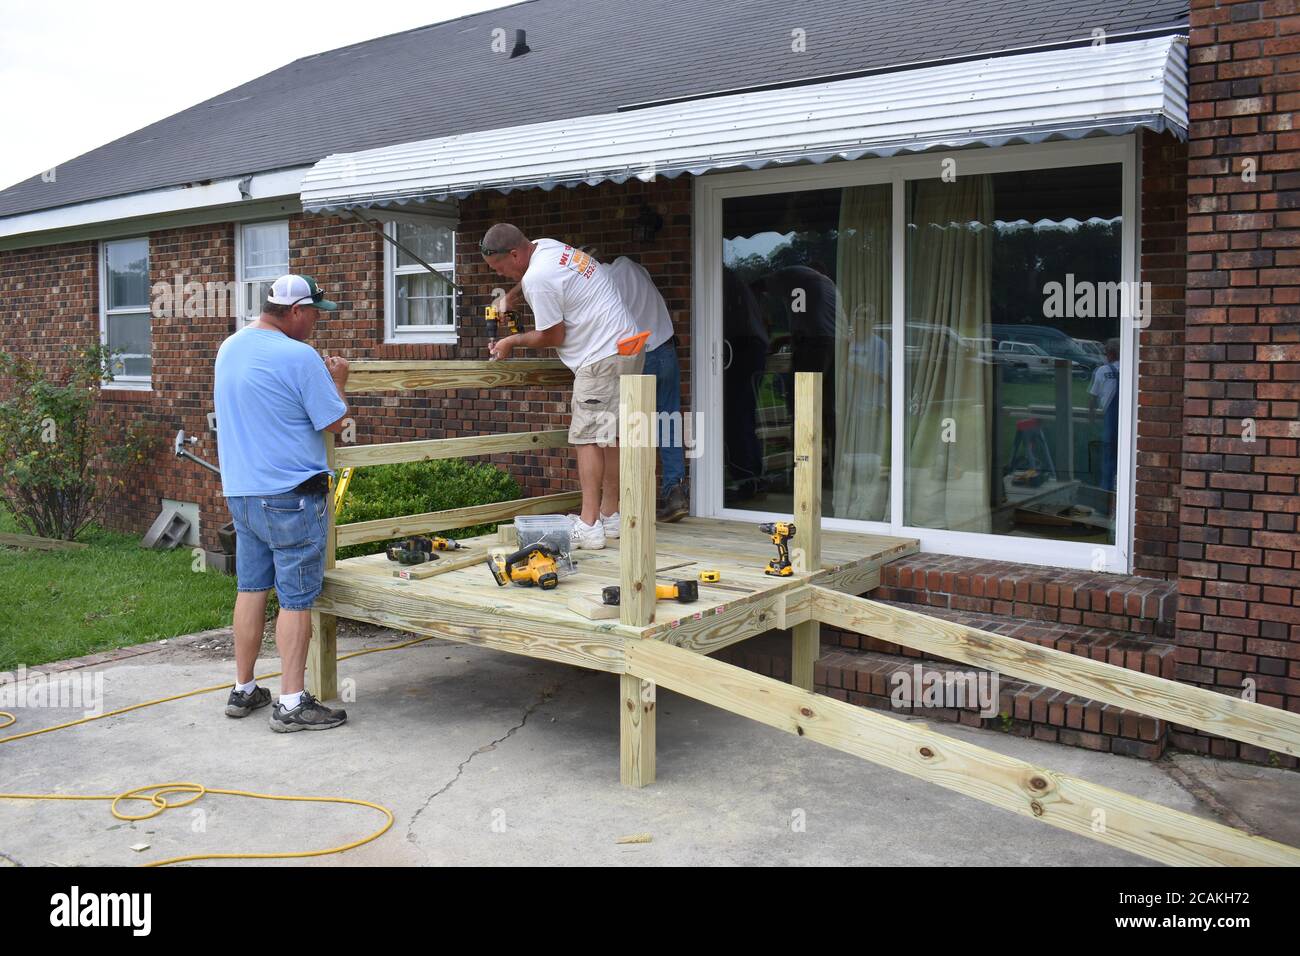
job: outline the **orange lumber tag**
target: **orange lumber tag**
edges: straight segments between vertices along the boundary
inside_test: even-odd
[[[625,356],[630,356],[635,355],[642,351],[643,347],[649,336],[650,331],[644,331],[634,336],[628,337],[619,341],[618,346],[619,354]]]

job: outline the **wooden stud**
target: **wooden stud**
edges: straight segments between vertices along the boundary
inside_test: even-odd
[[[568,447],[568,429],[555,430],[515,432],[487,435],[345,447],[338,450],[339,467],[355,467],[415,461],[429,461]]]
[[[477,549],[471,549],[468,553],[457,551],[437,552],[439,558],[421,564],[405,566],[400,565],[392,572],[394,577],[405,580],[424,580],[451,571],[484,563],[487,557],[486,553]]]
[[[656,601],[655,500],[656,464],[655,456],[656,378],[648,375],[623,375],[620,382],[619,433],[620,445],[620,624],[642,627],[653,622]],[[620,779],[624,786],[643,787],[655,780],[655,685],[625,674],[620,680]]]
[[[521,515],[558,513],[581,502],[581,493],[574,492],[548,495],[392,518],[351,523],[338,527],[337,542],[342,546],[456,529],[508,520]]]
[[[922,651],[942,659],[973,665],[1246,743],[1300,757],[1300,714],[1297,714],[1011,638],[885,604],[814,587],[813,617],[829,625]]]
[[[306,665],[306,687],[318,699],[324,701],[337,697],[337,617],[314,610],[311,615],[312,635],[308,650]],[[337,527],[332,491],[326,495],[326,514],[327,526],[324,566],[326,573],[334,569],[338,542]],[[327,467],[333,472],[337,472],[337,457],[334,433],[325,431]]]
[[[625,673],[620,675],[620,782],[625,786],[636,788],[644,787],[654,782],[656,773],[655,761],[656,747],[656,684]]]
[[[794,549],[792,557],[796,573],[805,574],[821,571],[823,374],[800,372],[796,374],[795,403],[794,521],[797,533],[791,543]],[[792,628],[792,650],[791,683],[805,690],[813,691],[815,663],[820,656],[820,623],[810,620]]]
[[[632,675],[740,715],[975,798],[1026,817],[1159,861],[1176,865],[1300,865],[1300,850],[1134,797],[933,732],[928,728],[797,688],[710,658],[654,641],[629,639],[626,644],[626,678]]]
[[[84,543],[13,533],[0,533],[0,545],[29,549],[44,550],[84,550],[89,546]]]
[[[504,361],[474,361],[452,360],[430,361],[385,361],[363,360],[352,363],[346,392],[435,389],[440,390],[469,389],[488,389],[530,386],[546,388],[564,388],[572,385],[572,374],[559,360],[541,359],[519,359]]]

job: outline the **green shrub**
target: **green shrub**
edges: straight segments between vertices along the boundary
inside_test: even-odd
[[[338,523],[342,524],[507,501],[522,497],[522,488],[511,475],[487,463],[470,463],[456,458],[429,462],[412,462],[359,468],[353,474]],[[377,541],[338,548],[338,559],[383,552],[388,542]],[[469,537],[490,532],[496,525],[480,525],[442,533],[451,538]]]

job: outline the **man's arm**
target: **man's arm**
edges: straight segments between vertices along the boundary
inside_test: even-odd
[[[490,349],[494,360],[502,360],[508,358],[514,348],[558,348],[565,340],[565,324],[561,322],[543,329],[508,336],[491,344]]]

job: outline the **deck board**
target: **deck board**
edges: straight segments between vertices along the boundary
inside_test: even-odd
[[[718,586],[700,583],[700,599],[690,605],[660,600],[649,628],[624,627],[616,621],[592,621],[568,609],[567,602],[576,593],[600,600],[602,587],[620,583],[618,540],[611,540],[605,550],[577,552],[575,572],[562,576],[560,586],[552,591],[516,586],[498,587],[484,563],[419,580],[407,581],[393,576],[396,565],[381,554],[342,560],[327,574],[321,609],[340,607],[340,616],[426,631],[437,628],[438,608],[455,609],[445,635],[454,640],[471,640],[474,627],[524,633],[532,621],[540,632],[552,629],[556,635],[602,634],[617,641],[624,637],[650,637],[705,652],[776,626],[772,597],[809,582],[808,576],[774,577],[762,573],[768,559],[776,555],[775,545],[751,523],[689,517],[675,524],[659,524],[656,529],[656,565],[661,583],[680,578],[697,579],[701,569],[718,569],[723,577]],[[838,579],[857,583],[888,561],[917,551],[916,539],[824,530],[822,537],[822,572],[814,578],[829,587]],[[494,533],[462,541],[483,555],[500,546]],[[509,649],[514,637],[492,638],[492,646]]]

